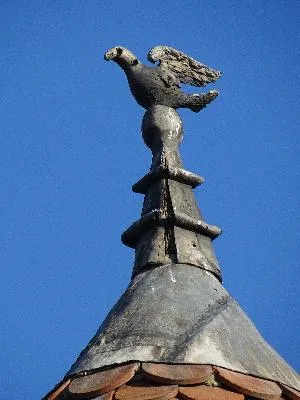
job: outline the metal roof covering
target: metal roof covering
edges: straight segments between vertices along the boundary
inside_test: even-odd
[[[195,399],[207,400],[214,399],[242,400],[246,398],[299,400],[300,381],[297,373],[269,346],[237,303],[221,284],[221,272],[212,247],[212,241],[221,234],[220,228],[205,222],[195,200],[192,189],[204,182],[203,178],[184,169],[178,150],[183,135],[181,119],[175,110],[165,106],[156,106],[146,112],[142,126],[143,137],[153,154],[150,172],[132,187],[134,191],[145,194],[141,218],[132,224],[122,235],[123,243],[135,249],[135,262],[131,282],[88,345],[81,353],[60,385],[44,398],[50,400],[75,398],[120,399]],[[201,368],[212,373],[203,377],[200,372]]]
[[[135,277],[123,295],[111,311],[92,340],[69,371],[67,375],[134,360],[149,362],[197,364],[211,364],[258,377],[281,382],[300,390],[299,377],[274,350],[269,346],[243,311],[215,277],[204,270],[187,265],[172,264],[159,267],[140,274]]]

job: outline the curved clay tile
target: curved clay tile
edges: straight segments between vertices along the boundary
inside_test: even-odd
[[[211,366],[205,365],[187,365],[165,364],[146,363],[142,363],[142,370],[149,379],[160,382],[170,384],[179,384],[184,385],[195,384],[199,384],[213,378],[213,370]]]
[[[130,364],[114,368],[106,371],[96,372],[92,374],[76,378],[72,381],[68,388],[68,390],[72,397],[81,398],[87,398],[90,396],[94,395],[94,396],[108,392],[122,385],[130,380],[134,375],[139,366],[139,362]]]
[[[215,367],[215,371],[217,372],[218,378],[220,382],[236,391],[259,399],[270,400],[276,400],[280,398],[282,392],[279,386],[274,382],[231,371],[227,370],[223,368],[219,368]]]
[[[120,388],[119,388],[115,394],[115,399],[118,400],[168,400],[173,398],[177,395],[178,391],[178,385],[160,386],[149,386],[143,383],[139,384],[132,384],[124,385]]]
[[[289,399],[292,400],[300,400],[300,392],[296,390],[285,385],[280,385],[282,389],[283,394]]]
[[[185,400],[244,400],[244,396],[242,395],[216,387],[201,385],[202,386],[182,387],[179,388],[179,398]]]
[[[90,400],[112,400],[113,398],[113,396],[114,392],[112,391],[113,392],[106,393],[96,397],[94,397]]]
[[[71,379],[66,380],[68,381],[64,381],[57,385],[54,389],[49,395],[47,398],[47,400],[53,400],[57,399],[60,394],[68,387],[71,381]]]

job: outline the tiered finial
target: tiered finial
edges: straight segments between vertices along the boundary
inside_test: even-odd
[[[192,189],[204,182],[203,178],[184,169],[178,150],[183,135],[182,122],[175,109],[180,108],[188,108],[197,113],[217,97],[218,92],[214,90],[203,94],[188,94],[180,90],[180,83],[186,83],[195,86],[204,86],[217,80],[221,75],[220,71],[214,70],[173,48],[166,46],[155,46],[148,54],[148,60],[154,63],[159,62],[158,67],[152,68],[142,64],[133,53],[120,45],[105,52],[104,59],[115,61],[125,72],[132,93],[139,104],[147,109],[142,124],[142,132],[145,143],[151,149],[153,156],[150,173],[133,186],[133,191],[145,194],[145,198],[141,218],[130,226],[122,236],[123,243],[135,249],[136,255],[133,275],[152,267],[169,263],[186,264],[197,266],[211,272],[221,280],[220,271],[210,241],[222,233],[219,228],[205,223],[197,206]]]
[[[122,236],[122,240],[125,245],[135,248],[136,254],[133,275],[152,267],[170,263],[194,265],[211,272],[221,280],[220,270],[211,245],[211,240],[220,235],[221,231],[218,227],[210,225],[205,222],[197,206],[192,189],[204,182],[203,178],[184,169],[178,149],[183,137],[182,121],[175,110],[167,106],[157,105],[151,108],[145,113],[142,124],[142,132],[145,143],[151,149],[153,157],[150,172],[133,186],[133,191],[145,194],[141,218],[132,224]]]

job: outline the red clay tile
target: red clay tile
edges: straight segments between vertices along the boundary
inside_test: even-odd
[[[93,397],[92,400],[112,400],[114,392],[113,390],[112,392],[106,393],[96,397]]]
[[[178,395],[180,399],[185,400],[244,400],[244,395],[239,394],[226,390],[216,387],[209,386],[203,385],[198,386],[186,387],[179,387],[179,391]]]
[[[165,364],[146,363],[142,363],[142,369],[147,377],[156,381],[169,384],[179,384],[184,385],[195,384],[199,384],[213,378],[213,370],[211,366],[205,365],[187,365]]]
[[[280,385],[282,389],[283,394],[289,399],[294,400],[300,400],[300,392],[292,388],[282,384],[280,384]]]
[[[118,387],[129,381],[134,375],[139,366],[139,363],[133,363],[129,364],[104,371],[98,372],[88,375],[77,378],[72,381],[68,388],[68,390],[72,397],[81,398],[87,398],[90,396],[94,395],[94,396],[109,392]]]
[[[69,380],[63,382],[57,386],[58,387],[53,390],[48,397],[45,398],[48,400],[53,400],[57,399],[60,394],[68,387],[71,381],[71,379],[67,379]]]
[[[216,367],[214,368],[217,373],[217,378],[221,383],[230,388],[238,392],[257,398],[267,400],[276,400],[280,398],[282,392],[279,386],[274,382],[231,371],[223,368]]]
[[[133,383],[131,384],[124,385],[120,388],[119,388],[115,394],[115,399],[120,400],[168,400],[173,398],[177,395],[178,391],[178,385],[160,386],[152,386],[141,383]]]

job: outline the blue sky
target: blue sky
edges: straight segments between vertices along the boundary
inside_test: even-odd
[[[201,1],[129,1],[125,4],[119,1],[2,1],[0,5],[1,25],[1,140],[0,215],[1,259],[0,308],[1,316],[0,399],[38,399],[57,383],[89,340],[129,282],[134,253],[120,243],[120,234],[139,216],[143,196],[131,193],[130,186],[146,173],[152,159],[141,138],[140,127],[143,112],[130,95],[125,77],[117,65],[103,61],[103,52],[116,44],[126,46],[145,62],[149,48],[159,44],[170,45],[223,72],[223,77],[214,86],[222,93],[214,103],[197,115],[187,110],[179,112],[184,120],[185,138],[181,152],[186,168],[205,177],[207,182],[195,193],[207,222],[221,226],[224,234],[214,242],[226,287],[247,313],[267,340],[295,369],[299,370],[299,241],[300,237],[299,188],[299,29],[300,3],[296,1]]]

